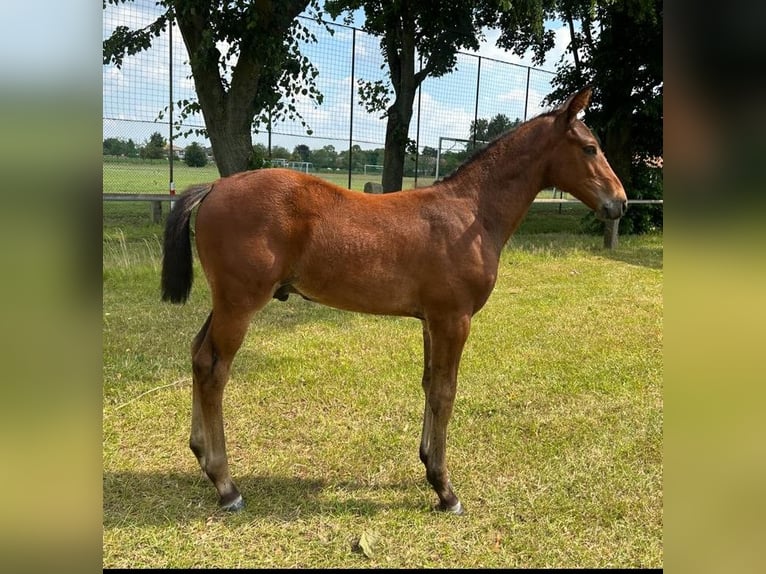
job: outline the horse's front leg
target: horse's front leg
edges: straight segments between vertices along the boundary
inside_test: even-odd
[[[430,381],[426,394],[426,411],[424,415],[424,436],[421,441],[421,448],[425,443],[425,456],[420,452],[426,468],[426,476],[439,498],[438,510],[462,514],[463,508],[450,483],[446,460],[446,445],[447,427],[452,411],[456,392],[458,368],[464,345],[470,329],[470,314],[449,318],[429,319],[427,324],[428,334],[427,340],[430,340]]]

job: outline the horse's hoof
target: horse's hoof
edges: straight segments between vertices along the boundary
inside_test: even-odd
[[[460,501],[459,501],[454,505],[449,507],[445,506],[441,503],[435,507],[436,510],[456,515],[464,515],[465,511]]]
[[[238,494],[236,498],[232,501],[224,504],[223,501],[220,505],[220,508],[225,511],[230,512],[235,512],[239,511],[243,509],[245,505],[242,496]]]

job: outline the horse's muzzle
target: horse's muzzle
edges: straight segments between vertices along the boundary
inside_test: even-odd
[[[597,214],[599,219],[606,220],[611,220],[618,219],[624,216],[627,210],[627,200],[610,200],[603,204]]]

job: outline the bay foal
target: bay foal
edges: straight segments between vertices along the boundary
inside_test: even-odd
[[[292,293],[334,308],[368,313],[412,317],[422,321],[424,345],[423,387],[425,402],[419,453],[427,478],[439,498],[437,509],[459,514],[464,510],[450,483],[446,460],[446,434],[456,392],[458,367],[473,315],[483,307],[494,287],[501,251],[541,189],[554,186],[575,196],[604,219],[617,219],[626,212],[627,196],[591,132],[576,116],[588,105],[592,92],[587,88],[571,96],[562,106],[528,121],[492,142],[448,177],[426,188],[381,195],[356,193],[313,176],[286,169],[267,169],[241,173],[190,189],[176,200],[165,229],[161,298],[177,303],[186,301],[192,284],[191,213],[196,208],[196,248],[212,294],[212,310],[192,343],[193,394],[190,445],[200,465],[217,490],[221,508],[237,511],[245,504],[228,470],[221,400],[234,357],[244,339],[252,316],[273,298],[285,300]]]

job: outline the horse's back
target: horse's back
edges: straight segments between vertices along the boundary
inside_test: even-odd
[[[269,168],[243,172],[219,179],[213,185],[213,190],[219,201],[231,203],[232,209],[240,209],[251,204],[259,205],[266,204],[278,205],[280,201],[288,201],[295,207],[302,203],[308,205],[313,201],[351,195],[364,195],[348,190],[313,175],[284,168]]]

